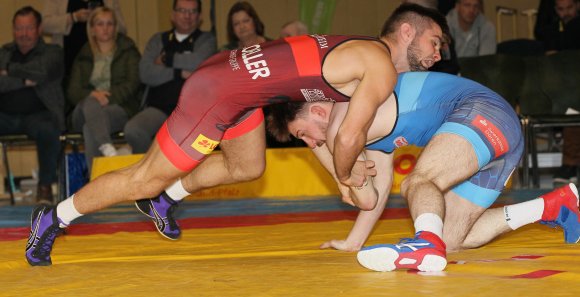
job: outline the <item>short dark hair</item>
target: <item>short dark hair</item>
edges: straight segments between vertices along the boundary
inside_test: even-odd
[[[296,119],[304,110],[307,102],[299,101],[292,101],[290,102],[270,105],[264,108],[266,118],[267,130],[278,142],[287,142],[291,140],[292,136],[288,128],[288,124]]]
[[[185,0],[188,1],[193,1],[197,2],[198,6],[197,11],[198,9],[198,13],[201,13],[202,9],[202,1],[200,0]],[[176,8],[177,2],[180,0],[174,0],[173,3],[173,10],[177,9]]]
[[[32,14],[34,17],[36,21],[37,27],[41,25],[42,21],[42,15],[35,9],[31,6],[26,6],[17,10],[14,15],[12,21],[13,26],[15,23],[15,21],[18,16],[24,16]]]
[[[414,26],[417,31],[418,37],[430,26],[429,22],[433,22],[438,25],[441,29],[445,38],[450,36],[449,28],[445,17],[437,10],[414,4],[409,3],[400,5],[391,15],[384,24],[380,34],[380,38],[396,32],[399,27],[402,23],[408,23]]]
[[[257,13],[251,4],[245,1],[237,2],[230,8],[228,15],[227,24],[227,28],[228,42],[233,43],[240,41],[235,34],[233,27],[232,16],[236,13],[242,11],[246,12],[250,17],[253,21],[257,35],[264,36],[265,27],[263,23],[260,19]]]

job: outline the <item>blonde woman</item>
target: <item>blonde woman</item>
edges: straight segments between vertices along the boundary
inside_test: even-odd
[[[118,154],[112,143],[111,134],[122,130],[126,122],[138,110],[140,85],[138,69],[140,54],[133,41],[126,36],[118,32],[118,23],[112,9],[105,7],[99,7],[92,12],[87,22],[87,30],[88,42],[80,51],[73,64],[70,81],[67,92],[70,101],[76,105],[72,115],[73,130],[82,131],[85,142],[85,156],[90,170],[93,157],[101,155],[106,156],[113,156]]]
[[[66,75],[70,74],[73,61],[83,45],[87,42],[86,27],[87,20],[92,10],[100,6],[105,6],[113,9],[118,22],[119,31],[125,34],[126,28],[119,0],[43,0],[43,8],[42,12],[43,20],[43,33],[50,36],[51,43],[60,45],[64,49],[65,65]]]

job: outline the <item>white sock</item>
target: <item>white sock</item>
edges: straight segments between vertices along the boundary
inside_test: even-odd
[[[107,157],[116,156],[118,155],[117,152],[116,148],[110,143],[104,143],[106,144],[102,144],[99,148],[100,153],[101,152],[103,156]]]
[[[506,222],[512,230],[516,230],[516,229],[525,225],[539,221],[541,219],[544,209],[544,202],[543,198],[538,198],[536,199],[504,207],[504,213]]]
[[[416,218],[414,224],[415,230],[416,232],[425,231],[431,232],[442,238],[443,228],[443,222],[441,218],[437,215],[433,213],[423,213]]]
[[[169,197],[175,201],[180,201],[191,194],[187,191],[184,188],[180,179],[172,185],[165,189],[165,191]]]
[[[56,212],[61,224],[61,227],[65,227],[69,225],[71,221],[83,215],[83,214],[79,213],[75,207],[73,202],[74,198],[74,194],[71,197],[59,203],[57,206]]]

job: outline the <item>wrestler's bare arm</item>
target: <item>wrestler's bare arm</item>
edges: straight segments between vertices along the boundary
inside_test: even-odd
[[[366,179],[363,187],[352,186],[348,187],[348,195],[345,195],[346,190],[343,184],[338,181],[339,187],[343,196],[347,196],[359,208],[365,210],[370,210],[374,208],[377,202],[377,195],[374,189],[371,176],[375,176],[377,174],[374,162],[367,160],[363,152],[360,153],[351,171],[351,175]],[[328,153],[336,157],[335,144],[335,138],[348,112],[350,103],[335,103],[330,115],[326,133],[326,144],[328,147]],[[333,166],[333,163],[325,160],[322,165],[329,166]],[[327,159],[331,157],[323,156]],[[330,163],[329,165],[325,165],[324,163]],[[330,167],[331,171],[335,167]],[[365,134],[365,140],[367,138]],[[339,179],[335,176],[337,180]]]
[[[321,163],[333,177],[337,183],[338,188],[341,194],[341,198],[343,202],[356,207],[369,210],[374,208],[378,200],[376,191],[374,190],[372,178],[368,178],[364,187],[348,187],[339,182],[336,177],[332,160],[332,154],[326,145],[314,148],[313,152],[317,157]],[[374,166],[375,163],[367,162],[363,152],[360,157],[359,155],[358,162],[354,164],[365,168],[360,170],[367,170],[366,166]]]
[[[373,160],[376,165],[377,174],[373,179],[373,191],[377,190],[378,196],[378,200],[374,209],[366,211],[361,209],[353,226],[346,239],[342,240],[333,239],[322,244],[319,248],[332,248],[344,251],[356,251],[360,250],[366,241],[383,212],[386,205],[392,184],[393,176],[393,154],[387,154],[380,151],[374,151],[366,150],[366,156],[369,160]],[[371,188],[371,185],[366,186]]]
[[[333,163],[338,180],[348,186],[360,186],[364,183],[365,177],[351,176],[351,171],[366,142],[366,135],[379,106],[384,103],[392,92],[396,83],[397,74],[387,49],[378,42],[353,42],[351,46],[340,47],[328,56],[323,68],[325,78],[340,91],[351,96],[350,102],[347,114],[339,128],[338,133],[334,141]],[[353,91],[353,82],[358,82]]]

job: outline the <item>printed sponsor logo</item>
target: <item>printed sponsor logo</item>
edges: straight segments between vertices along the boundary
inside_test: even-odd
[[[201,153],[206,155],[210,153],[216,148],[219,143],[220,142],[211,139],[207,137],[202,134],[201,133],[191,145],[192,148]]]
[[[232,50],[229,55],[229,63],[233,71],[236,71],[241,69],[238,63],[236,58],[237,52],[238,50],[236,49],[234,50]]]
[[[307,102],[324,101],[335,102],[335,100],[331,98],[327,98],[322,90],[318,89],[300,89],[304,97]]]
[[[393,140],[393,144],[398,148],[405,146],[407,146],[409,144],[405,137],[404,136],[400,136]]]
[[[494,159],[508,152],[509,150],[509,144],[506,138],[502,132],[492,123],[487,119],[480,115],[479,115],[472,121],[472,125],[481,131],[485,136],[492,146],[494,151]]]
[[[313,34],[312,37],[315,38],[319,47],[319,48],[323,49],[324,48],[328,48],[328,42],[326,36],[327,35],[321,35]]]
[[[242,56],[243,62],[246,68],[251,75],[253,80],[255,80],[258,78],[265,78],[270,76],[270,69],[266,66],[268,65],[265,59],[256,60],[263,56],[260,45],[258,44],[256,45],[250,46],[242,49]]]

